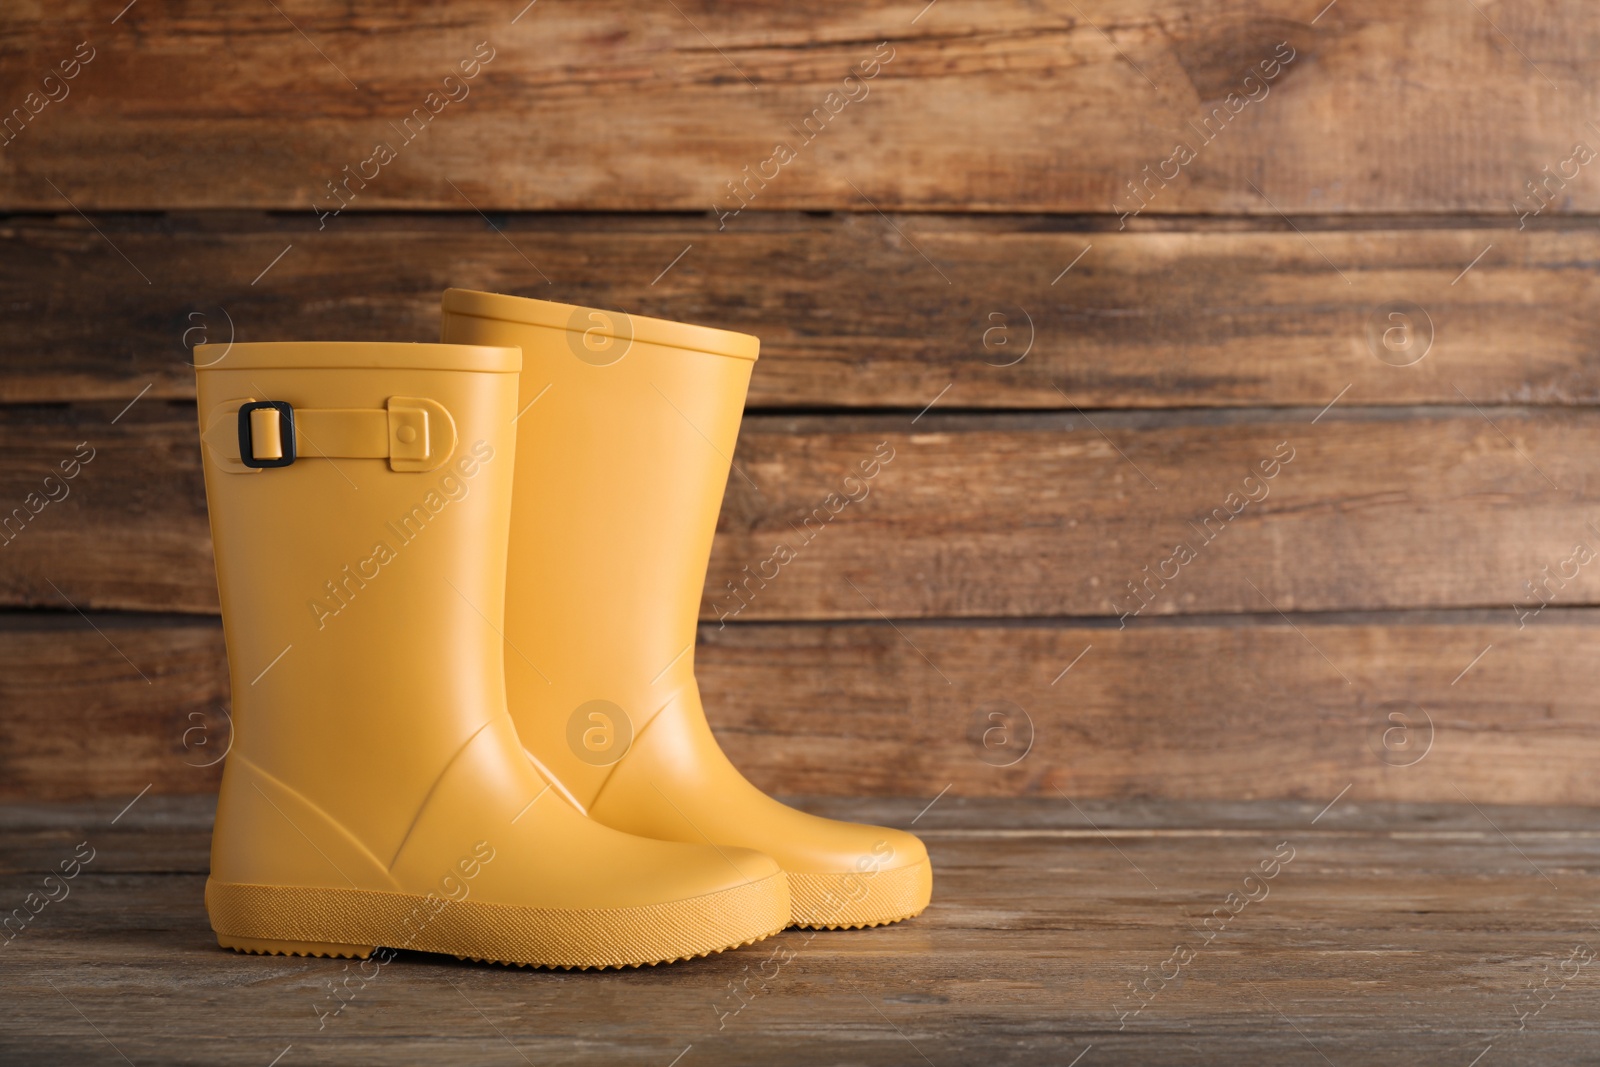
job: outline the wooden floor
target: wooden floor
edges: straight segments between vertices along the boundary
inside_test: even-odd
[[[921,801],[814,800],[811,810],[917,827],[936,862],[935,903],[918,920],[871,931],[789,932],[747,949],[676,966],[619,973],[551,973],[484,966],[407,953],[368,976],[345,961],[233,955],[214,946],[202,905],[211,800],[145,796],[119,815],[125,801],[0,807],[0,908],[19,908],[64,861],[94,855],[10,941],[0,942],[0,1062],[11,1064],[614,1064],[690,1067],[712,1064],[1235,1064],[1380,1065],[1594,1064],[1600,1056],[1600,823],[1592,809],[1364,804],[1355,790],[1332,803],[1165,803],[942,799],[918,818]]]

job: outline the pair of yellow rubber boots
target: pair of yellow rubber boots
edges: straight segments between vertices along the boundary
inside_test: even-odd
[[[205,901],[220,945],[244,951],[365,957],[381,945],[505,963],[571,968],[629,966],[693,957],[762,939],[790,925],[857,928],[915,916],[929,901],[932,874],[922,842],[902,831],[822,819],[785,807],[749,785],[720,750],[704,717],[693,669],[698,604],[758,341],[748,335],[515,297],[451,289],[444,295],[443,343],[275,343],[198,346],[195,357],[204,470],[232,684],[235,732],[221,787]]]

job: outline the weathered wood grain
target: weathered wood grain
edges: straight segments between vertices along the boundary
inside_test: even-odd
[[[1588,84],[1600,19],[1578,0],[1521,0],[1483,12],[1446,0],[1409,4],[1272,0],[1191,8],[1117,0],[1050,8],[1017,3],[879,1],[849,6],[685,3],[642,8],[617,2],[532,7],[475,0],[442,8],[417,2],[320,10],[312,5],[140,4],[116,21],[98,4],[8,4],[0,102],[21,107],[80,40],[97,50],[59,103],[45,104],[4,150],[0,202],[5,209],[142,209],[252,206],[303,212],[335,203],[326,186],[353,172],[351,211],[374,208],[706,211],[738,205],[727,185],[766,167],[750,209],[1125,211],[1137,203],[1129,191],[1187,144],[1196,158],[1147,186],[1148,212],[1513,212],[1512,199],[1592,138]],[[1600,186],[1570,162],[1571,179],[1547,193],[1554,211],[1595,211]],[[494,57],[465,85],[444,83],[483,41]],[[1293,54],[1272,81],[1245,83],[1252,67]],[[410,142],[399,125],[423,106],[438,112]],[[876,54],[886,60],[864,84],[843,81]],[[390,144],[394,160],[375,160],[376,144]],[[772,162],[780,142],[796,155]]]
[[[1600,804],[1593,768],[1600,755],[1600,663],[1593,654],[1600,614],[1553,610],[1520,632],[1507,614],[1463,613],[1446,616],[1210,620],[1115,627],[1058,624],[957,626],[938,623],[704,626],[697,666],[712,723],[734,761],[762,788],[775,793],[901,795],[921,805],[948,788],[950,796],[1056,795],[1165,799],[1300,798],[1321,805],[1346,788],[1366,800],[1460,802],[1459,789],[1499,803]],[[214,791],[232,730],[220,628],[205,618],[147,623],[96,615],[93,626],[75,617],[51,620],[17,616],[1,634],[0,794],[9,800]]]
[[[1201,413],[1134,415],[924,416],[913,426],[910,419],[752,419],[735,458],[748,478],[732,476],[706,591],[706,615],[747,619],[1103,615],[1472,607],[1538,603],[1523,585],[1564,569],[1572,580],[1553,580],[1544,598],[1590,604],[1600,587],[1600,574],[1571,561],[1575,543],[1594,541],[1589,485],[1600,415],[1587,411],[1555,413],[1464,409]],[[820,534],[799,525],[834,493],[850,490],[843,476],[884,440],[896,451],[860,505],[851,504]],[[1251,478],[1252,469],[1275,455],[1292,458],[1270,482]],[[773,573],[776,545],[790,545],[796,557]],[[1259,505],[1243,503],[1244,490],[1267,494]],[[1220,516],[1241,509],[1223,533]]]
[[[1573,556],[1575,543],[1598,549],[1592,458],[1600,454],[1600,411],[1454,408],[1120,414],[753,416],[745,421],[712,558],[701,615],[708,619],[931,618],[1105,616],[1171,614],[1493,607],[1592,604],[1600,594],[1600,571]],[[120,404],[9,408],[0,427],[0,518],[12,515],[83,442],[97,451],[59,503],[48,503],[0,548],[0,606],[210,612],[217,609],[192,404],[144,399],[119,417]],[[894,456],[869,481],[848,480],[886,441]],[[1272,479],[1251,478],[1252,469],[1275,456],[1291,458]],[[1194,558],[1171,562],[1182,543]]]
[[[1588,809],[1367,806],[1353,793],[1319,818],[1317,805],[1147,805],[1136,814],[1090,801],[942,802],[917,820],[937,870],[934,903],[918,920],[870,931],[788,932],[756,946],[674,966],[623,972],[544,974],[405,953],[364,986],[347,961],[234,955],[215,948],[201,901],[209,801],[143,800],[112,826],[119,804],[67,810],[0,810],[3,903],[20,902],[56,858],[86,839],[98,850],[65,899],[52,904],[4,948],[8,1025],[0,1031],[0,1049],[10,1061],[244,1064],[307,1062],[553,1063],[856,1064],[1063,1063],[1241,1064],[1469,1062],[1483,1051],[1566,1067],[1591,1061],[1600,996],[1591,965],[1575,967],[1574,949],[1597,945],[1588,908],[1600,870],[1600,844]],[[916,815],[912,805],[833,800],[828,813],[904,824]],[[320,1027],[315,1005],[350,974],[350,1004]],[[741,1010],[729,986],[758,973],[776,950],[784,962],[764,984],[752,979]],[[1203,925],[1231,899],[1261,893],[1214,935]],[[1268,881],[1242,881],[1279,850],[1293,858]],[[1171,968],[1181,945],[1192,951],[1174,979]],[[1129,984],[1149,982],[1139,1012]]]
[[[932,798],[948,785],[955,795],[1073,795],[1181,798],[1302,798],[1325,803],[1346,787],[1368,799],[1455,802],[1458,787],[1505,802],[1600,804],[1591,769],[1600,741],[1600,714],[1592,695],[1600,673],[1584,663],[1594,642],[1592,615],[1553,616],[1520,631],[1507,618],[1261,618],[1113,628],[1063,625],[961,626],[942,624],[704,627],[706,641],[697,656],[711,714],[727,749],[745,772],[775,791],[801,793],[867,792]]]
[[[99,216],[94,229],[76,214],[0,221],[0,289],[12,295],[0,352],[0,401],[122,400],[149,386],[152,399],[193,397],[189,344],[314,337],[427,340],[438,336],[438,294],[448,286],[490,289],[722,326],[762,336],[764,349],[751,386],[751,407],[925,407],[1069,409],[1324,405],[1343,391],[1346,404],[1500,403],[1581,404],[1600,402],[1600,288],[1591,265],[1600,257],[1600,233],[1585,221],[1559,231],[1459,220],[1451,227],[1348,230],[1338,218],[1299,221],[1305,236],[1276,221],[1190,220],[1185,231],[1149,227],[1127,233],[1084,219],[901,216],[892,227],[878,216],[773,216],[720,235],[701,220],[670,216],[512,216],[498,235],[471,214],[350,218],[322,233],[306,220],[251,215]],[[1401,298],[1418,306],[1408,320],[1390,320],[1382,308]],[[1381,342],[1388,328],[1390,342],[1412,341],[1408,353],[1391,353]]]
[[[220,624],[206,618],[158,619],[113,615],[80,616],[71,612],[4,617],[0,632],[0,788],[6,798],[135,795],[148,786],[157,794],[214,791],[220,781],[221,759],[232,739],[228,669]]]
[[[120,413],[124,405],[9,407],[0,418],[0,451],[6,458],[0,481],[0,603],[67,611],[105,607],[167,611],[215,610],[216,592],[200,462],[198,424],[192,403],[144,399]]]

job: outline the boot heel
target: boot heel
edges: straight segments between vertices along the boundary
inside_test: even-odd
[[[218,934],[218,942],[221,947],[247,953],[367,959],[376,947],[335,943],[257,938]]]

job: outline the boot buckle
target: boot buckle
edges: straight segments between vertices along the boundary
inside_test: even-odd
[[[238,433],[240,461],[244,466],[257,469],[287,467],[297,459],[294,408],[286,401],[253,401],[241,405],[238,411]]]

